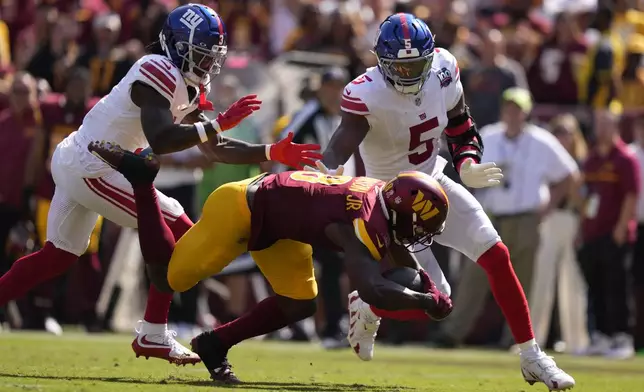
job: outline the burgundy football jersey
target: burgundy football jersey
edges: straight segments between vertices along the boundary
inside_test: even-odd
[[[357,236],[377,261],[383,257],[390,242],[388,221],[378,198],[376,188],[384,185],[383,181],[365,177],[331,176],[316,172],[298,171],[267,175],[256,192],[252,206],[251,235],[249,242],[249,250],[261,250],[267,248],[280,239],[289,239],[309,244],[322,246],[337,250],[337,246],[326,237],[325,228],[332,223],[345,223],[353,226]]]
[[[575,105],[579,103],[579,88],[577,82],[580,64],[574,64],[587,52],[587,45],[583,42],[573,42],[566,48],[561,48],[553,41],[545,43],[539,50],[535,59],[527,73],[528,84],[536,103]],[[558,92],[553,95],[553,91]]]

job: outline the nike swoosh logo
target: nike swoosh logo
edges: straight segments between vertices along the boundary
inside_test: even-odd
[[[170,349],[170,347],[171,346],[160,343],[152,342],[146,339],[146,334],[139,339],[139,344],[143,347],[162,347]]]
[[[346,96],[347,95],[351,95],[351,90],[349,89],[345,89]]]

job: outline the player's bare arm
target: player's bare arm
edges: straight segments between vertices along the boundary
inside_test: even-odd
[[[244,97],[231,106],[227,112],[219,114],[216,120],[210,121],[200,121],[193,124],[175,124],[170,107],[170,102],[153,88],[142,82],[136,82],[132,85],[130,95],[133,103],[141,109],[141,122],[144,133],[153,151],[158,154],[165,154],[186,149],[213,138],[219,133],[235,126],[254,111],[259,109],[261,101],[257,101],[253,95]],[[194,115],[200,117],[200,112]]]
[[[383,277],[378,263],[371,255],[368,249],[357,239],[353,226],[345,224],[334,223],[327,226],[325,230],[326,235],[337,245],[342,248],[345,254],[345,267],[349,278],[360,294],[361,298],[371,305],[387,310],[428,309],[434,301],[428,294],[415,292]]]
[[[386,257],[388,263],[390,263],[392,267],[405,267],[412,268],[418,270],[422,269],[420,265],[416,259],[412,256],[407,248],[401,245],[395,243],[391,243],[389,247]],[[381,264],[384,260],[382,260]]]
[[[158,154],[165,154],[183,150],[202,143],[200,136],[194,124],[189,125],[185,124],[175,124],[173,118],[170,108],[170,102],[153,88],[141,82],[135,82],[132,86],[130,94],[133,103],[141,109],[141,124],[145,135],[153,151]],[[208,137],[215,137],[217,132],[211,124],[204,122],[203,126]]]
[[[322,160],[326,167],[331,168],[335,168],[346,163],[352,155],[357,151],[359,146],[366,136],[370,128],[369,123],[365,116],[350,113],[343,111],[341,114],[341,123],[333,135],[328,145],[323,154]]]

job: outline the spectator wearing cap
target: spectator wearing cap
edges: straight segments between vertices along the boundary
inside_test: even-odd
[[[321,145],[321,150],[325,148],[340,122],[340,105],[343,88],[349,80],[349,75],[344,69],[337,67],[329,67],[313,77],[311,82],[314,95],[299,111],[294,114],[289,124],[282,132],[282,138],[289,132],[294,132],[293,142],[300,143],[316,143]],[[340,329],[340,321],[345,312],[345,306],[341,297],[340,282],[340,276],[342,272],[342,260],[337,252],[319,247],[314,247],[314,259],[321,264],[321,274],[319,282],[321,298],[324,302],[326,324],[322,332],[322,343],[325,348],[332,348],[345,347],[346,343]],[[346,164],[344,173],[351,176],[356,174],[355,159],[351,158]]]
[[[594,327],[591,337],[591,346],[588,351],[588,355],[605,355],[616,358],[627,358],[634,354],[633,343],[629,328],[630,313],[629,309],[627,260],[636,236],[636,227],[637,201],[640,190],[640,169],[635,155],[627,147],[620,137],[618,125],[620,119],[619,110],[612,105],[611,109],[595,110],[593,128],[595,140],[595,145],[583,167],[585,191],[585,207],[582,214],[581,233],[581,247],[578,254],[578,259],[589,289],[589,302],[592,308]]]
[[[501,121],[482,128],[481,133],[486,150],[483,158],[484,162],[495,162],[504,170],[504,178],[500,186],[478,191],[476,195],[483,207],[487,211],[508,248],[515,272],[526,292],[530,294],[535,257],[539,243],[539,225],[542,219],[557,207],[567,195],[571,181],[578,171],[577,166],[573,159],[550,132],[527,121],[532,108],[531,94],[525,89],[514,87],[505,91],[502,96]],[[464,268],[456,292],[454,311],[443,325],[442,332],[451,344],[462,342],[476,321],[484,307],[490,290],[485,274],[474,263],[467,263]],[[510,345],[511,337],[507,328],[502,340],[503,345]]]

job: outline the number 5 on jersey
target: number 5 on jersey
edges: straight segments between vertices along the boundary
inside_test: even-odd
[[[439,122],[437,117],[435,117],[409,128],[410,134],[410,138],[409,149],[410,153],[408,156],[409,162],[414,165],[418,165],[429,159],[432,155],[434,146],[433,145],[433,139],[422,140],[422,135],[427,132],[431,131],[439,126]],[[424,152],[422,150],[424,146]]]

